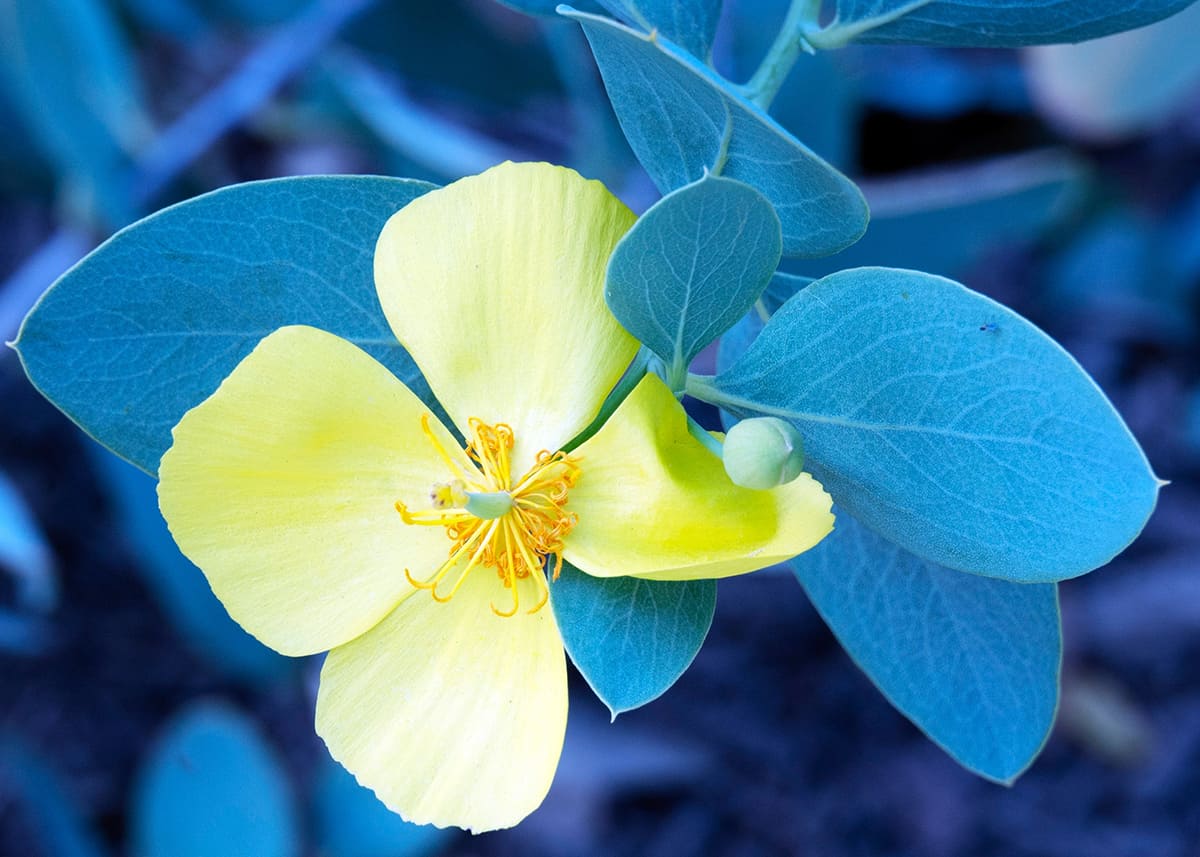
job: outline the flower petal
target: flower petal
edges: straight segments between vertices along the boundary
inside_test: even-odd
[[[311,654],[347,642],[374,626],[414,589],[405,578],[404,567],[426,574],[446,560],[450,545],[443,528],[404,525],[394,507],[396,500],[426,506],[429,487],[451,475],[422,431],[421,416],[429,414],[430,428],[460,462],[466,458],[427,407],[383,366],[351,343],[309,327],[285,327],[265,338],[234,370],[211,397],[187,413],[173,431],[174,441],[160,464],[159,504],[180,549],[204,572],[215,594],[238,623],[266,644],[288,655]]]
[[[393,810],[411,822],[463,827],[479,832],[513,826],[538,807],[549,789],[563,744],[567,711],[566,665],[561,640],[550,608],[505,618],[494,615],[489,604],[507,607],[508,593],[492,571],[478,568],[449,602],[441,605],[423,593],[404,602],[374,630],[329,654],[322,670],[315,725],[333,756]]]
[[[659,377],[646,376],[597,434],[572,453],[580,457],[581,476],[566,505],[579,516],[578,524],[567,538],[563,557],[583,571],[602,578],[625,575],[666,580],[717,578],[748,572],[782,562],[814,546],[832,529],[831,498],[808,474],[769,492],[741,488],[730,481],[720,460],[689,434],[683,409]]]
[[[394,215],[384,227],[375,252],[375,279],[382,307],[396,335],[415,360],[446,411],[465,434],[469,417],[510,425],[516,433],[515,470],[522,473],[541,449],[555,451],[589,424],[639,347],[606,307],[603,296],[606,265],[613,247],[636,218],[598,182],[586,180],[570,169],[537,163],[506,163],[422,196]]]

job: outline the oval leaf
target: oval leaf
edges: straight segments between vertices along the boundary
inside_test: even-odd
[[[670,366],[668,377],[681,382],[693,357],[737,321],[757,300],[779,264],[781,245],[779,220],[769,202],[751,187],[729,179],[707,176],[666,196],[642,216],[618,244],[609,260],[605,295],[608,305],[621,324]]]
[[[815,47],[834,47],[852,40],[870,43],[1002,47],[1082,41],[1147,25],[1188,7],[1195,0],[1058,0],[989,0],[836,0],[836,20],[827,28],[808,37]]]
[[[560,578],[551,584],[551,603],[568,655],[600,699],[608,706],[613,716],[638,707],[660,696],[679,678],[693,660],[707,634],[715,610],[716,584],[713,580],[686,581],[653,581],[627,577],[597,579],[565,563]]]
[[[44,296],[25,321],[15,345],[33,385],[98,441],[152,475],[171,440],[170,431],[186,411],[207,397],[264,336],[285,325],[310,324],[337,334],[363,347],[428,400],[429,393],[410,358],[397,343],[377,302],[372,269],[375,240],[390,215],[433,186],[422,182],[378,177],[303,177],[234,185],[169,208],[123,229],[62,277]]]
[[[209,857],[216,854],[261,857],[291,857],[300,853],[298,822],[285,772],[250,721],[227,706],[213,703],[195,704],[171,722],[142,768],[134,794],[132,852],[140,857]]]
[[[791,563],[809,598],[854,661],[898,710],[963,766],[991,780],[1010,784],[1028,767],[1044,745],[1057,711],[1061,657],[1061,637],[1057,591],[1055,584],[1019,584],[970,575],[928,563],[875,534],[841,512],[833,534]]]
[[[713,71],[664,40],[637,32],[610,20],[562,7],[562,13],[579,21],[587,35],[617,117],[634,152],[663,194],[702,178],[706,171],[716,172],[754,187],[774,205],[782,224],[784,255],[812,258],[833,254],[856,241],[865,231],[868,213],[863,196],[852,182],[803,145]]]
[[[864,267],[831,275],[803,289],[782,307],[734,367],[715,379],[713,402],[740,416],[760,412],[789,419],[801,431],[812,472],[841,507],[890,540],[929,561],[955,569],[1024,582],[1046,582],[1077,576],[1107,562],[1138,535],[1154,506],[1159,486],[1139,446],[1109,402],[1077,363],[1045,334],[1007,308],[952,281],[919,272]]]

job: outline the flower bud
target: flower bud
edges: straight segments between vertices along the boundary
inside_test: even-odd
[[[802,472],[804,460],[802,440],[795,428],[783,420],[772,417],[744,419],[730,429],[724,441],[723,460],[726,471],[732,481],[742,487],[759,490],[766,490],[792,481]]]

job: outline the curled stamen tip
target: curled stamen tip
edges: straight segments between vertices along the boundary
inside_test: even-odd
[[[420,589],[431,589],[432,587],[430,584],[417,581],[411,574],[409,569],[405,567],[404,573],[407,580],[413,587]]]
[[[494,614],[502,618],[511,618],[517,613],[517,608],[515,605],[512,610],[507,612],[500,611],[492,602],[490,606]]]

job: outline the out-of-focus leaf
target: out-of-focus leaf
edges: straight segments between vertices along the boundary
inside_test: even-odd
[[[310,0],[200,0],[209,15],[215,18],[238,22],[245,25],[260,26],[279,23],[294,17],[312,4]]]
[[[387,809],[372,791],[360,785],[347,770],[329,758],[323,763],[316,779],[312,801],[312,809],[318,853],[326,857],[424,857],[438,852],[453,835],[451,831],[428,825],[413,825]]]
[[[133,794],[131,852],[139,857],[290,857],[301,854],[298,818],[287,778],[276,757],[249,720],[223,703],[205,702],[194,704],[176,716],[168,725],[143,763]]]
[[[722,0],[610,0],[598,0],[610,11],[648,32],[654,31],[685,49],[695,57],[705,62],[709,61],[713,42],[721,15]]]
[[[200,570],[181,554],[159,512],[154,480],[127,463],[99,449],[95,449],[94,462],[113,502],[117,519],[129,544],[134,550],[137,570],[170,619],[173,627],[190,646],[215,666],[237,677],[251,681],[268,680],[286,673],[295,662],[265,647],[234,622],[213,593]]]
[[[872,220],[864,237],[855,245],[831,257],[798,266],[807,273],[820,275],[851,267],[880,266],[909,268],[948,276],[962,275],[989,250],[1008,241],[1032,241],[1068,213],[1081,197],[1085,172],[1078,162],[1056,151],[1040,151],[910,176],[864,183],[863,188],[872,207]]]
[[[533,15],[555,15],[557,8],[560,4],[560,0],[496,0],[501,4],[518,11]],[[593,3],[588,0],[583,0],[577,5],[582,10],[595,13],[604,13],[604,8],[597,2]]]
[[[789,419],[802,434],[810,469],[842,509],[890,540],[928,561],[955,569],[1020,582],[1048,582],[1076,576],[1106,563],[1138,535],[1155,505],[1159,485],[1135,439],[1107,399],[1073,359],[1042,332],[1010,310],[954,282],[919,272],[864,267],[834,274],[805,287],[776,313],[739,362],[710,382],[713,402],[741,417],[762,413]]]
[[[329,52],[325,61],[334,83],[357,116],[384,141],[405,156],[445,179],[453,179],[482,172],[489,167],[506,160],[521,160],[520,153],[490,138],[444,119],[411,99],[397,81],[391,80],[368,64],[347,51]]]
[[[16,344],[27,374],[40,391],[97,440],[152,475],[171,440],[170,431],[186,411],[207,397],[264,336],[287,324],[313,324],[357,343],[404,379],[419,395],[430,396],[412,361],[395,340],[379,306],[373,282],[373,247],[387,217],[433,185],[383,177],[304,177],[235,185],[168,208],[121,231],[68,272],[49,290],[24,322]]]
[[[9,91],[45,154],[82,194],[84,207],[95,206],[112,225],[120,226],[132,219],[134,211],[128,196],[126,151],[146,134],[146,123],[130,50],[107,5],[96,0],[8,0],[0,5],[0,77],[7,79]]]
[[[551,603],[568,655],[614,717],[657,698],[679,678],[693,660],[707,634],[715,608],[717,583],[711,580],[687,581],[651,581],[628,577],[598,579],[565,564],[560,577],[551,584]]]
[[[130,13],[146,27],[165,33],[178,39],[196,38],[208,28],[208,23],[196,7],[193,0],[120,0]]]
[[[1066,129],[1089,140],[1109,141],[1146,131],[1170,119],[1179,109],[1200,100],[1200,50],[1195,49],[1200,38],[1200,4],[1194,5],[1174,17],[1151,26],[1078,45],[1059,45],[1034,48],[1024,53],[1028,80],[1035,102],[1046,116]]]
[[[852,40],[870,43],[1002,47],[1082,41],[1144,26],[1181,11],[1195,0],[1037,0],[854,0],[836,0],[836,18],[829,26],[807,37],[815,47],[835,47]]]
[[[708,67],[663,40],[642,34],[613,21],[563,7],[563,13],[580,22],[589,40],[617,116],[633,150],[663,194],[700,179],[708,170],[753,186],[773,204],[782,223],[784,255],[812,258],[832,254],[856,241],[866,228],[867,208],[858,187],[799,142]]]
[[[816,608],[852,658],[895,707],[966,768],[993,780],[1011,784],[1028,766],[1043,746],[1054,719],[1058,702],[1061,637],[1057,593],[1055,584],[1019,584],[962,573],[928,563],[868,530],[849,515],[839,512],[834,532],[813,549],[791,561],[794,570]]]
[[[10,784],[25,812],[41,847],[37,853],[62,857],[105,857],[107,852],[100,839],[86,824],[54,772],[13,738],[0,733],[0,778]]]
[[[697,353],[735,323],[757,300],[780,262],[781,244],[780,222],[769,202],[751,187],[729,179],[707,176],[667,195],[642,216],[614,249],[608,265],[605,295],[609,307],[624,327],[664,360],[669,381],[680,387],[688,367]]]
[[[19,608],[45,614],[55,607],[58,597],[58,588],[53,558],[44,536],[13,483],[0,471],[0,571],[6,571],[14,577],[16,585],[14,601]]]
[[[876,107],[924,118],[948,118],[973,110],[989,110],[1010,113],[1027,113],[1031,109],[1027,83],[1018,58],[1007,51],[982,52],[954,51],[918,46],[894,46],[887,50],[861,49],[853,54],[864,100]]]

